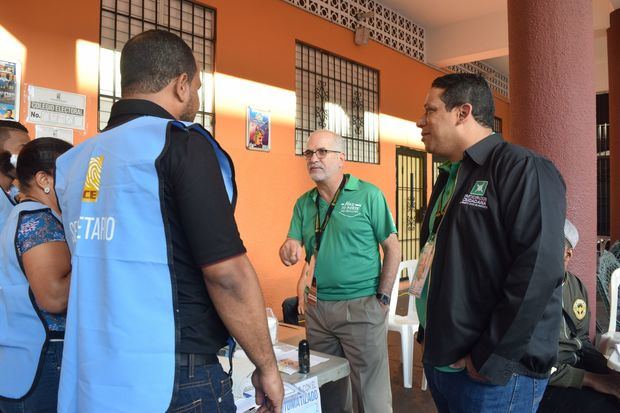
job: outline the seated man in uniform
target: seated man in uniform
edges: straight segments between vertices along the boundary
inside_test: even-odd
[[[565,251],[564,255],[565,273],[563,284],[563,317],[560,331],[558,357],[538,411],[543,413],[577,411],[582,412],[620,412],[620,374],[611,370],[607,366],[605,357],[596,349],[589,339],[588,334],[590,318],[586,288],[580,280],[566,269],[579,239],[578,231],[570,221],[566,220],[564,228],[565,240]]]

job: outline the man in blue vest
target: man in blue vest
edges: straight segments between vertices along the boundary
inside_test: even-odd
[[[4,120],[0,120],[0,152],[6,151],[11,154],[11,163],[15,166],[17,156],[24,145],[30,141],[27,128],[20,123],[15,121]],[[2,187],[4,194],[0,194],[0,231],[3,227],[6,219],[10,213],[16,201],[15,198],[18,193],[17,188],[12,183],[15,177],[10,174],[0,176],[0,186]]]
[[[215,354],[232,334],[256,366],[252,379],[260,412],[280,412],[283,388],[270,341],[263,300],[257,277],[246,255],[233,215],[236,193],[232,161],[208,132],[192,122],[199,108],[200,74],[190,48],[176,34],[153,29],[130,39],[121,54],[122,99],[113,105],[107,128],[58,161],[56,187],[72,257],[72,272],[58,412],[126,412],[235,411],[230,378],[222,369]]]

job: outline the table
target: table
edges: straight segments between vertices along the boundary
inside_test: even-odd
[[[311,355],[327,358],[328,360],[315,366],[312,366],[308,374],[293,373],[293,374],[280,373],[283,380],[288,383],[293,384],[316,377],[318,382],[319,387],[329,382],[338,380],[349,375],[350,371],[349,364],[346,359],[311,350]],[[288,345],[297,347],[300,340],[305,338],[305,328],[287,324],[279,323],[278,332],[278,342],[275,346],[282,345]],[[233,373],[233,394],[235,392],[235,386],[242,385],[242,381],[247,379],[254,369],[254,367],[249,360],[239,359],[234,358],[233,361],[234,368]],[[220,361],[226,371],[228,364],[228,360],[220,356]],[[245,411],[236,400],[240,411]]]
[[[290,383],[294,383],[317,376],[319,387],[329,382],[343,378],[349,375],[350,371],[349,363],[346,359],[311,350],[311,354],[329,359],[328,361],[312,367],[308,374],[295,373],[291,375],[281,373],[283,380]],[[278,341],[287,344],[297,347],[300,340],[305,338],[305,328],[283,323],[279,323],[278,334]]]

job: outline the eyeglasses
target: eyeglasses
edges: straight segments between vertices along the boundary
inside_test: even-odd
[[[331,150],[323,148],[319,148],[319,149],[313,151],[313,150],[308,149],[303,152],[303,155],[307,160],[311,160],[315,153],[318,159],[322,159],[326,157],[328,153],[341,153],[341,151]]]

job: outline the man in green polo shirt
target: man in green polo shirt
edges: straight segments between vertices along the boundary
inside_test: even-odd
[[[343,138],[331,132],[322,130],[310,134],[304,153],[310,178],[316,183],[316,187],[302,195],[296,202],[287,238],[280,250],[280,258],[285,265],[293,265],[301,259],[303,248],[309,267],[305,311],[307,335],[311,349],[348,359],[351,369],[351,378],[325,385],[321,389],[322,410],[326,412],[351,412],[353,403],[359,412],[392,412],[391,393],[388,366],[386,316],[388,311],[390,294],[400,259],[400,249],[395,226],[384,196],[378,187],[343,172],[345,159]],[[379,244],[385,254],[382,266],[379,250]]]

